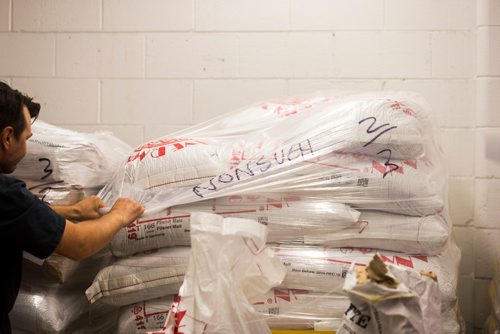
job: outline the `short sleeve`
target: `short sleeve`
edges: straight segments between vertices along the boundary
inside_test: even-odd
[[[55,250],[63,235],[66,222],[65,218],[57,214],[48,206],[27,190],[23,182],[10,177],[2,175],[0,194],[0,202],[2,214],[0,218],[0,238],[2,243],[16,247],[20,247],[24,250],[37,257],[42,259],[48,257]]]

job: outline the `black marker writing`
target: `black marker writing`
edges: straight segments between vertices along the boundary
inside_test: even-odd
[[[206,196],[205,192],[208,192],[218,190],[218,183],[220,188],[223,184],[228,185],[244,178],[251,178],[257,176],[266,172],[274,166],[283,165],[286,161],[290,162],[300,158],[307,161],[314,153],[310,139],[305,140],[305,141],[285,147],[278,152],[273,153],[271,158],[267,158],[263,156],[256,160],[248,161],[243,169],[239,167],[235,169],[219,175],[218,177],[210,179],[208,186],[200,185],[193,187],[193,192],[198,196],[202,198]]]

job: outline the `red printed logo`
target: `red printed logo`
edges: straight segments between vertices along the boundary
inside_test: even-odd
[[[177,138],[172,139],[162,139],[148,143],[134,150],[134,154],[128,157],[128,163],[132,162],[136,160],[142,161],[147,157],[155,158],[159,158],[165,156],[169,152],[175,152],[183,149],[189,146],[192,146],[200,144],[207,145],[205,141]]]
[[[417,259],[424,262],[428,262],[428,260],[427,256],[407,256],[409,257],[395,256],[390,257],[382,255],[381,254],[381,259],[385,262],[398,265],[399,266],[404,266],[410,268],[414,268],[414,266],[413,259]]]

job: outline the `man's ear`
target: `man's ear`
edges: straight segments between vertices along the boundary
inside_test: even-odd
[[[7,150],[11,147],[13,139],[14,139],[14,130],[12,126],[7,126],[1,131],[0,136],[0,146],[2,150]]]

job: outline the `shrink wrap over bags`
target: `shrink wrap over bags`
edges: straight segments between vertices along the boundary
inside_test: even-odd
[[[100,187],[108,182],[114,173],[125,160],[131,148],[110,133],[82,133],[62,128],[37,120],[32,127],[33,135],[30,139],[28,152],[24,159],[19,163],[13,176],[26,181],[30,190],[34,193],[43,196],[48,190],[55,189],[93,188]]]
[[[366,266],[378,249],[384,262],[412,271],[429,270],[437,273],[439,294],[434,295],[442,299],[442,333],[459,332],[459,312],[454,310],[460,252],[450,237],[451,223],[447,212],[446,181],[442,152],[434,140],[433,127],[424,102],[414,94],[395,92],[373,92],[362,94],[332,93],[260,103],[148,142],[131,152],[115,176],[99,194],[109,206],[119,197],[131,197],[146,206],[145,215],[119,232],[112,242],[113,255],[124,256],[155,248],[191,245],[193,214],[218,213],[230,221],[248,218],[267,225],[268,242],[281,243],[272,247],[285,267],[287,274],[277,291],[296,291],[294,301],[304,301],[298,304],[255,304],[249,307],[246,299],[233,307],[232,313],[207,312],[214,294],[207,296],[209,283],[204,280],[207,275],[185,276],[189,288],[181,289],[181,298],[174,301],[169,321],[163,330],[174,330],[183,320],[191,333],[215,321],[219,324],[241,312],[246,315],[233,322],[245,327],[253,316],[253,308],[262,307],[272,328],[309,328],[333,330],[338,324],[343,313],[325,315],[312,306],[312,301],[331,311],[338,309],[329,297],[341,294],[348,268]],[[124,305],[156,297],[165,297],[172,288],[172,276],[179,280],[187,269],[187,257],[180,256],[174,266],[159,264],[169,260],[158,260],[157,264],[144,266],[148,255],[139,254],[118,261],[120,270],[107,267],[87,292],[88,299],[119,305]],[[207,254],[198,255],[197,262],[205,271],[216,270],[214,255],[210,266],[206,266]],[[160,249],[155,256],[169,256]],[[202,307],[199,313],[192,313],[192,308]],[[272,310],[279,310],[279,315],[271,316]],[[138,257],[142,264],[133,264]],[[122,280],[129,270],[131,276]],[[154,286],[145,283],[158,282]]]
[[[125,305],[172,294],[182,280],[187,266],[189,255],[189,247],[163,248],[153,253],[143,253],[119,260],[112,265],[103,269],[97,274],[93,284],[87,291],[87,296],[90,301],[95,301],[102,298],[103,302],[114,305]],[[270,247],[277,255],[287,270],[287,274],[281,284],[281,288],[288,289],[305,290],[313,292],[334,293],[341,293],[345,278],[349,268],[353,263],[358,266],[365,266],[378,250],[363,248],[329,248],[314,246],[288,245],[271,245]],[[450,242],[440,254],[433,256],[412,255],[383,251],[378,251],[384,261],[397,266],[417,271],[432,271],[436,273],[443,303],[452,304],[456,302],[456,293],[460,253],[456,245]]]
[[[314,325],[322,322],[335,323],[340,323],[341,317],[349,302],[346,296],[322,294],[320,295],[304,291],[273,289],[266,294],[257,298],[252,307],[258,312],[264,315],[267,323],[271,329],[290,329],[297,330],[301,329],[308,330],[314,329]],[[140,334],[146,330],[151,331],[157,330],[162,328],[174,298],[174,295],[142,302],[121,307],[117,332],[121,334]]]
[[[344,204],[310,199],[302,200],[298,197],[269,195],[270,196],[234,196],[227,198],[221,198],[175,207],[157,214],[142,217],[125,229],[121,229],[111,242],[111,250],[115,256],[121,257],[157,248],[190,245],[190,212],[213,212],[226,217],[251,218],[268,225],[268,243],[295,243],[317,245],[326,245],[334,247],[354,247],[377,248],[414,254],[435,255],[441,251],[449,238],[450,228],[443,215],[432,215],[420,217],[401,215],[369,210],[357,211]]]
[[[344,204],[312,199],[302,199],[297,196],[288,196],[277,194],[262,194],[251,196],[231,196],[174,207],[154,215],[143,216],[125,229],[120,230],[111,243],[111,248],[115,256],[124,256],[155,248],[190,245],[190,212],[200,212],[215,213],[225,217],[235,217],[253,219],[267,225],[268,229],[268,242],[303,242],[306,231],[312,235],[322,234],[346,228],[357,222],[359,217],[359,212]]]
[[[456,293],[460,256],[460,250],[451,240],[443,251],[435,256],[410,255],[406,254],[381,251],[375,249],[353,248],[334,248],[295,246],[278,246],[274,248],[287,270],[287,275],[281,286],[292,289],[303,289],[312,291],[335,292],[341,292],[350,265],[365,267],[374,255],[378,252],[384,262],[395,265],[399,267],[416,271],[431,271],[436,274],[443,303],[454,303],[456,299]]]
[[[134,151],[114,179],[99,194],[110,205],[119,196],[132,197],[145,205],[147,213],[152,214],[180,205],[216,198],[263,193],[276,193],[347,203],[356,207],[419,216],[440,213],[444,205],[444,180],[440,152],[433,142],[431,127],[422,103],[417,96],[401,93],[369,93],[331,97],[327,95],[312,97],[322,101],[295,113],[269,121],[269,113],[258,114],[259,107],[247,109],[248,117],[262,119],[259,124],[270,121],[262,130],[247,122],[237,123],[245,112],[235,113],[145,144]],[[226,121],[230,124],[239,124],[234,131],[217,127]]]
[[[35,285],[23,284],[20,290],[14,306],[9,315],[12,326],[14,330],[23,331],[31,333],[72,333],[68,328],[77,320],[88,313],[88,303],[82,293],[77,290],[65,289],[61,289],[59,285]]]
[[[140,302],[129,305],[122,306],[120,309],[116,332],[122,334],[140,334],[145,332],[158,330],[163,328],[167,316],[174,300],[175,295],[173,295]]]
[[[285,289],[275,288],[265,294],[256,298],[252,305],[255,310],[264,315],[267,323],[272,330],[321,330],[330,331],[337,330],[344,314],[350,304],[348,296],[331,293],[320,293],[303,290]],[[161,330],[175,296],[168,296],[120,307],[120,313],[116,332],[122,334],[141,334],[147,331]],[[451,308],[443,305],[443,310],[441,314],[443,329],[442,333],[459,333],[456,316]]]
[[[412,254],[435,255],[439,253],[448,241],[450,231],[449,226],[444,216],[440,215],[432,215],[420,217],[408,216],[375,211],[367,211],[363,210],[357,223],[337,231],[327,231],[320,233],[310,233],[310,231],[304,231],[304,244],[316,244],[327,245],[333,247],[355,247],[374,248],[407,253]]]

